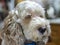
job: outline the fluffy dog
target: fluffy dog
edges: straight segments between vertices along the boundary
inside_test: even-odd
[[[4,25],[5,23],[2,33],[2,45],[24,45],[24,43],[26,40],[30,40],[38,43],[36,44],[38,45],[42,45],[44,42],[44,45],[46,44],[48,40],[48,36],[49,36],[51,32],[49,23],[45,18],[44,13],[44,9],[42,8],[43,7],[38,4],[34,2],[28,1],[24,1],[20,3],[19,3],[14,10],[10,11],[9,15],[7,17],[4,21]]]

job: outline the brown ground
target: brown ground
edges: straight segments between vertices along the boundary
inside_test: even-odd
[[[51,27],[52,31],[51,36],[51,42],[50,42],[46,45],[60,45],[60,24],[52,24]]]

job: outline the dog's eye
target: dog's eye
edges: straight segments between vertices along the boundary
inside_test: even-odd
[[[43,34],[46,30],[46,28],[44,28],[40,27],[39,29],[38,27],[38,31]]]
[[[44,18],[42,17],[44,16],[40,15],[41,18]]]
[[[31,17],[31,15],[28,15],[24,18],[26,19],[30,19]]]

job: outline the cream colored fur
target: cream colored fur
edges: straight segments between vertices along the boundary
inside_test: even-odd
[[[29,40],[36,41],[34,42],[41,41],[42,41],[46,44],[48,40],[48,35],[49,37],[51,32],[50,28],[49,21],[48,21],[45,19],[44,10],[45,9],[41,8],[43,7],[38,4],[34,2],[28,1],[24,1],[20,3],[19,3],[14,10],[10,11],[9,14],[4,21],[4,25],[5,23],[2,33],[2,44],[0,45],[24,45],[25,38]],[[41,28],[39,27],[46,28],[46,32],[45,30],[44,34],[41,34],[38,30],[38,28]],[[22,34],[22,30],[20,26],[21,25],[23,29],[23,33]],[[23,34],[24,32],[24,36]]]

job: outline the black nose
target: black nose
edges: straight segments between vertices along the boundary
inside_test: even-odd
[[[39,32],[43,34],[46,30],[46,28],[44,28],[40,27],[38,30]]]

